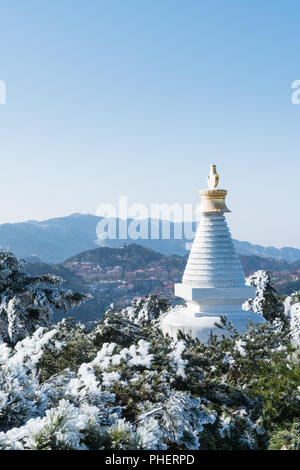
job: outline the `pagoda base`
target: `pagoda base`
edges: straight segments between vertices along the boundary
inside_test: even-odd
[[[199,312],[203,312],[210,311],[218,313],[220,311],[232,311],[230,310],[240,311],[243,303],[247,300],[255,297],[256,293],[256,287],[243,285],[238,287],[232,287],[228,286],[224,287],[196,287],[189,284],[177,283],[175,286],[175,296],[180,297],[187,301],[198,305]],[[212,310],[213,303],[216,307],[216,310]],[[208,305],[208,310],[206,310],[206,305]]]
[[[164,334],[168,334],[176,340],[178,331],[180,330],[186,334],[198,338],[201,342],[205,343],[209,340],[211,333],[215,334],[220,337],[223,333],[226,337],[230,333],[215,326],[216,322],[220,323],[220,315],[227,317],[227,321],[231,321],[234,328],[236,328],[240,334],[246,333],[248,322],[250,320],[254,323],[262,323],[266,320],[260,315],[249,311],[244,311],[226,312],[217,314],[214,312],[208,312],[200,314],[195,312],[195,310],[191,304],[187,306],[178,306],[171,310],[163,319],[160,326]]]

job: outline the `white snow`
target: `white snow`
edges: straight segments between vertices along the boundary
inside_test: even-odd
[[[181,355],[185,349],[185,344],[183,340],[179,340],[175,345],[174,349],[169,355],[170,362],[175,364],[176,372],[177,375],[182,377],[183,378],[187,377],[186,376],[185,371],[185,366],[188,362],[189,361],[183,359]]]

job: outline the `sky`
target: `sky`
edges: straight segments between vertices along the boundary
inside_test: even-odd
[[[205,187],[210,164],[216,164],[220,177],[220,187],[228,190],[227,204],[232,212],[227,218],[234,238],[264,245],[300,247],[300,218],[298,214],[300,155],[300,106],[292,103],[292,82],[300,79],[300,1],[182,0],[50,0],[11,0],[0,4],[0,80],[6,84],[6,104],[0,104],[0,194],[1,200],[0,223],[65,216],[75,212],[95,213],[99,205],[105,203],[117,204],[119,195],[127,195],[129,203],[195,204],[199,202],[198,190]]]

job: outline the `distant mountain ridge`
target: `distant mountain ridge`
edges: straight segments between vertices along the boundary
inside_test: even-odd
[[[9,249],[19,256],[26,258],[35,256],[47,263],[61,263],[65,260],[81,252],[95,248],[99,246],[96,233],[97,224],[103,218],[89,214],[80,214],[76,213],[68,216],[40,221],[31,220],[25,222],[0,224],[0,246],[4,249]],[[126,243],[135,243],[149,248],[160,253],[167,255],[173,254],[182,256],[187,255],[186,244],[192,242],[185,237],[177,240],[174,236],[180,223],[170,223],[171,239],[133,239],[113,240],[107,239],[101,242],[101,246],[114,247],[120,246]],[[289,247],[279,248],[262,246],[245,241],[234,240],[238,253],[249,256],[253,255],[278,260],[284,260],[290,263],[300,260],[300,249]],[[161,231],[161,221],[152,221],[159,225]],[[190,227],[194,229],[196,224],[190,222]],[[148,226],[151,226],[151,220],[147,220]]]
[[[296,248],[290,247],[276,248],[271,246],[267,247],[251,243],[246,241],[242,241],[234,240],[235,246],[239,254],[252,255],[259,256],[265,258],[271,258],[279,260],[284,260],[288,262],[288,263],[292,263],[300,259],[300,250]]]

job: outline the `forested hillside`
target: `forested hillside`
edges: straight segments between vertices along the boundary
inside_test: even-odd
[[[174,283],[180,281],[186,264],[186,256],[171,255],[167,256],[136,244],[132,244],[114,248],[102,247],[82,252],[68,259],[62,264],[49,265],[49,264],[35,262],[35,258],[30,258],[30,263],[26,264],[25,268],[28,273],[35,276],[48,273],[62,277],[65,281],[64,286],[73,290],[79,290],[86,293],[90,293],[93,297],[89,304],[83,304],[72,311],[72,316],[84,322],[99,320],[112,302],[121,308],[130,305],[133,298],[146,296],[152,293],[168,298],[174,303],[181,301],[174,297]],[[296,290],[300,289],[300,280],[296,280],[299,275],[299,261],[289,265],[286,261],[254,256],[240,255],[241,264],[247,276],[258,270],[267,270],[272,272],[272,281],[281,295],[289,295]],[[59,321],[62,317],[60,311],[54,311],[54,321]]]

